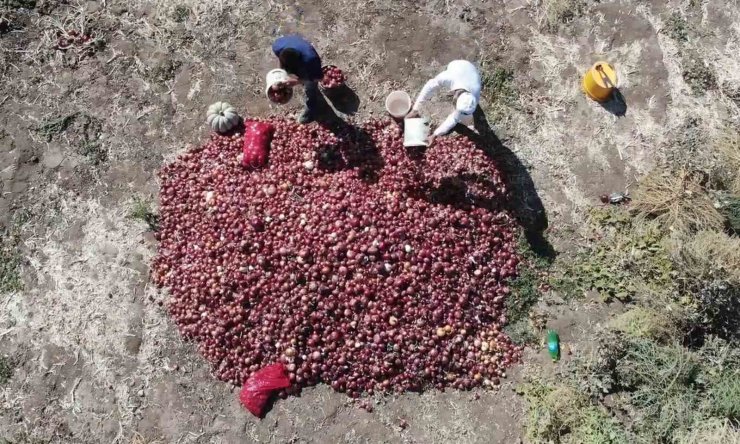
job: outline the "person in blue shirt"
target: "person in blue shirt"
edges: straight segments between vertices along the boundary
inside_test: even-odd
[[[314,121],[318,112],[319,102],[319,95],[318,82],[323,78],[321,59],[312,44],[300,36],[294,34],[278,38],[272,45],[272,50],[279,60],[280,67],[288,73],[290,78],[286,83],[291,87],[301,83],[304,88],[306,96],[304,109],[298,120],[302,124]]]

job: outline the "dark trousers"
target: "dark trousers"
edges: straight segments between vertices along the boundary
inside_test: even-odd
[[[318,83],[317,81],[302,81],[305,92],[305,104],[306,110],[310,113],[317,113],[319,110],[319,95],[320,93]]]

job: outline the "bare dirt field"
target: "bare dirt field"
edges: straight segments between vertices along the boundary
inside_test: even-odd
[[[495,147],[508,169],[523,221],[536,221],[557,251],[573,248],[587,210],[604,192],[625,191],[656,165],[692,153],[665,149],[692,130],[710,138],[728,126],[740,129],[740,71],[735,67],[740,48],[740,6],[736,0],[641,1],[637,0],[389,1],[340,2],[336,1],[171,0],[95,1],[0,0],[0,174],[1,270],[12,270],[0,280],[0,351],[12,368],[10,379],[0,385],[0,443],[181,443],[314,442],[513,443],[523,439],[524,402],[513,389],[528,366],[553,368],[540,348],[529,349],[524,364],[513,370],[499,391],[437,392],[373,397],[373,412],[360,409],[349,398],[321,385],[277,403],[264,420],[255,419],[239,405],[235,389],[211,376],[208,365],[191,344],[182,341],[162,305],[164,297],[149,281],[148,266],[158,246],[146,222],[130,215],[143,201],[156,210],[159,167],[206,139],[205,110],[215,100],[229,101],[248,117],[298,112],[297,101],[289,108],[272,107],[264,97],[264,74],[276,64],[269,45],[279,35],[298,31],[314,42],[324,61],[343,67],[360,102],[355,121],[383,116],[384,95],[397,88],[414,93],[449,61],[464,57],[478,63],[484,76],[484,110],[501,144]],[[587,332],[602,321],[604,307],[581,302],[553,306],[551,324],[570,348],[589,341]],[[627,112],[590,102],[581,91],[581,77],[591,64],[603,58],[615,64]],[[81,43],[63,41],[72,29],[92,37]],[[439,99],[437,113],[443,115],[449,105]]]

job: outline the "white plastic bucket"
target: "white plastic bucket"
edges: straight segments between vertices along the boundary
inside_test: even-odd
[[[279,69],[274,69],[268,72],[266,76],[266,85],[265,93],[268,99],[270,98],[269,92],[272,86],[281,83],[283,83],[289,80],[288,74],[285,70],[277,68]]]
[[[391,116],[398,119],[405,117],[411,109],[411,98],[405,91],[392,91],[387,97],[385,103],[386,109]]]
[[[429,135],[429,120],[425,118],[408,118],[404,120],[404,147],[426,146]]]

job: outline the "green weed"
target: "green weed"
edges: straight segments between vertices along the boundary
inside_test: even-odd
[[[0,356],[0,385],[4,385],[11,379],[13,372],[13,368],[10,361],[7,357]]]
[[[182,64],[182,62],[168,58],[152,68],[148,72],[148,76],[151,80],[162,83],[170,81],[174,79],[178,70]]]
[[[486,111],[490,121],[501,122],[505,122],[510,118],[511,110],[518,108],[519,93],[516,87],[514,75],[514,71],[505,67],[499,66],[494,66],[494,61],[484,60],[482,63],[482,93],[487,105]]]
[[[688,31],[689,25],[685,18],[678,12],[673,12],[665,22],[664,27],[662,30],[666,35],[679,42],[684,42],[688,41]]]
[[[697,53],[683,56],[682,65],[683,69],[682,74],[684,79],[695,95],[702,95],[709,90],[716,89],[717,85],[717,80],[715,74],[702,58]]]
[[[508,333],[517,344],[529,344],[534,343],[538,340],[538,336],[529,318],[531,310],[541,298],[540,287],[543,281],[542,276],[550,266],[551,261],[547,258],[537,255],[531,248],[523,234],[518,240],[518,250],[522,258],[518,271],[518,276],[510,285],[511,292],[506,300],[506,311],[509,324],[506,329]]]
[[[638,339],[630,341],[625,349],[625,353],[618,369],[618,375],[621,387],[630,388],[638,388],[642,386],[648,386],[652,393],[658,394],[679,386],[688,387],[693,387],[700,370],[698,361],[692,353],[678,345],[671,345],[663,346],[651,340]]]
[[[583,15],[586,9],[586,2],[583,0],[545,0],[545,21],[546,29],[552,32],[558,31],[563,25],[567,25],[577,18]]]
[[[727,222],[727,228],[736,235],[740,234],[740,196],[736,196],[728,196],[722,199],[721,205],[719,209],[721,214],[724,216]]]
[[[711,401],[710,405],[713,414],[720,417],[725,417],[734,421],[740,420],[740,370],[737,367],[733,368],[725,368],[716,376],[711,381],[711,387],[709,392]]]
[[[701,382],[699,378],[701,367],[696,355],[679,345],[661,345],[649,340],[632,340],[625,348],[625,354],[620,360],[616,370],[617,381],[620,387],[628,393],[627,399],[630,405],[637,409],[637,414],[643,420],[636,426],[640,436],[661,442],[669,441],[672,434],[680,430],[687,430],[694,421],[694,417],[699,414]]]
[[[85,141],[79,148],[79,153],[87,158],[91,164],[96,166],[101,164],[107,161],[108,157],[108,151],[98,142],[89,141]]]
[[[77,117],[80,114],[76,112],[62,117],[45,121],[35,130],[40,134],[46,138],[47,142],[52,140],[53,136],[62,133],[67,130]]]
[[[143,198],[137,196],[133,198],[133,206],[129,216],[134,219],[142,220],[146,223],[151,231],[157,231],[159,228],[159,216],[151,210],[151,202]]]
[[[31,10],[35,8],[38,0],[0,0],[0,7],[6,7],[12,9],[24,8],[25,9]]]
[[[540,286],[540,280],[535,270],[524,264],[520,265],[519,276],[510,285],[511,292],[506,301],[507,317],[512,322],[526,319],[532,307],[536,304],[540,297],[539,284]]]
[[[68,132],[67,137],[71,144],[76,145],[78,153],[86,157],[90,163],[96,166],[106,162],[108,158],[108,150],[99,141],[102,130],[102,125],[100,120],[83,113],[76,112],[66,116],[46,121],[36,129],[37,132],[50,141],[56,136],[63,133]]]
[[[611,262],[605,250],[599,249],[592,253],[596,255],[583,254],[578,256],[572,266],[562,274],[553,276],[551,280],[551,286],[560,292],[565,299],[582,298],[588,291],[596,291],[606,303],[615,299],[625,302],[630,301],[637,290],[626,271],[620,269],[617,264]]]
[[[518,388],[528,402],[526,432],[528,440],[535,443],[574,443],[593,444],[626,443],[630,442],[624,428],[601,407],[592,403],[589,399],[576,389],[565,384],[551,384],[541,381],[536,381],[524,385]]]
[[[23,284],[20,273],[20,267],[22,263],[21,256],[18,247],[20,240],[18,234],[6,229],[0,231],[0,293],[7,293],[23,289]]]
[[[697,174],[665,174],[653,176],[634,198],[633,212],[643,217],[632,217],[628,211],[613,207],[595,208],[590,214],[590,245],[570,259],[559,258],[551,269],[553,288],[567,296],[594,289],[606,298],[629,296],[638,304],[607,322],[608,330],[597,334],[595,346],[580,350],[560,369],[558,384],[540,382],[523,392],[529,403],[527,435],[531,442],[615,442],[652,442],[711,443],[737,442],[740,438],[737,426],[740,413],[740,351],[736,343],[721,338],[737,338],[740,300],[740,246],[737,238],[724,233],[709,191]],[[683,346],[683,341],[691,342],[691,348]]]
[[[662,235],[655,224],[647,224],[634,221],[625,210],[611,207],[594,209],[590,214],[590,223],[594,232],[595,240],[590,247],[570,258],[564,259],[550,279],[551,286],[566,298],[582,297],[586,291],[595,291],[606,301],[614,300],[629,301],[642,287],[660,291],[671,286],[671,278],[672,268],[670,259],[662,246]]]
[[[509,336],[514,343],[521,345],[526,345],[537,344],[541,338],[528,319],[522,319],[515,322],[510,322],[504,329],[505,333]]]
[[[174,10],[172,17],[175,22],[180,23],[185,22],[190,15],[190,9],[184,5],[177,5]]]
[[[513,84],[514,78],[514,74],[513,70],[498,66],[492,69],[484,71],[482,79],[483,90],[488,100],[492,102],[501,102],[510,103],[514,101],[518,96],[517,92]]]

